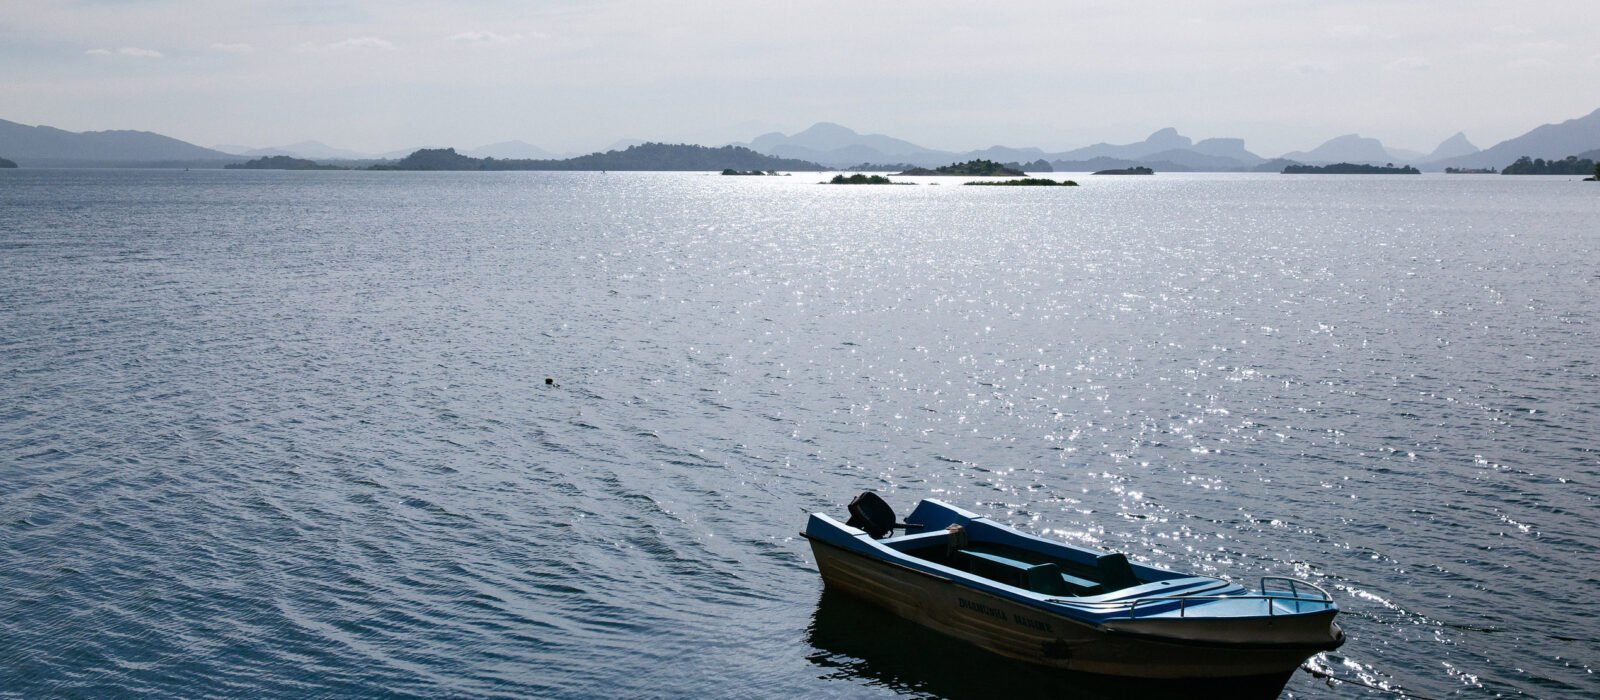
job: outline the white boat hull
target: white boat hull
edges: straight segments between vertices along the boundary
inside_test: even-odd
[[[952,579],[859,554],[813,539],[813,552],[826,586],[878,605],[907,620],[1006,657],[1050,667],[1090,673],[1146,678],[1230,678],[1286,676],[1318,650],[1336,646],[1342,634],[1333,620],[1333,613],[1243,624],[1231,619],[1205,620],[1151,617],[1091,624],[962,585]]]

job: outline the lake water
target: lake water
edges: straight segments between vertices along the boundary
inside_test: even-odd
[[[42,696],[973,697],[1066,684],[1093,697],[1122,695],[1120,686],[1063,681],[932,642],[823,591],[801,528],[808,510],[839,514],[857,491],[877,489],[903,514],[918,498],[937,497],[1035,533],[1252,584],[1263,574],[1308,578],[1336,595],[1349,643],[1312,661],[1339,677],[1435,697],[1597,697],[1600,681],[1600,188],[1568,177],[1165,175],[1139,178],[1079,177],[1082,188],[826,187],[815,176],[730,178],[704,174],[73,171],[0,171],[0,696]],[[1351,697],[1371,692],[1295,674],[1286,697]]]

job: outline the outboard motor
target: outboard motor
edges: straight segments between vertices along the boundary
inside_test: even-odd
[[[872,491],[866,491],[854,498],[848,506],[850,517],[845,524],[863,530],[875,539],[881,539],[891,534],[893,529],[905,529],[906,525],[896,521],[892,508],[880,497]]]

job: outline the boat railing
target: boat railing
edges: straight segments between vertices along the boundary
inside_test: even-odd
[[[1173,595],[1141,597],[1128,601],[1108,601],[1092,606],[1104,608],[1112,607],[1123,608],[1129,618],[1135,618],[1140,608],[1163,603],[1173,603],[1177,605],[1180,617],[1186,617],[1187,605],[1223,601],[1238,601],[1257,600],[1264,601],[1268,616],[1276,616],[1279,603],[1292,604],[1298,613],[1300,604],[1333,604],[1333,598],[1327,591],[1310,582],[1286,577],[1269,576],[1261,579],[1261,592],[1254,594],[1192,595]]]
[[[1310,588],[1318,594],[1323,602],[1332,602],[1333,598],[1326,590],[1308,581],[1288,577],[1276,576],[1263,576],[1260,581],[1260,589],[1263,594],[1270,594],[1269,582],[1276,582],[1282,585],[1287,585],[1290,598],[1299,598],[1301,587]]]

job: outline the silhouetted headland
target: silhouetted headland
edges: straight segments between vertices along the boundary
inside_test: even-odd
[[[1140,166],[1132,166],[1134,167],[1102,170],[1091,173],[1094,175],[1154,175],[1154,170],[1148,167]]]
[[[1569,156],[1561,160],[1554,159],[1548,160],[1524,156],[1502,169],[1501,174],[1506,175],[1584,175],[1593,174],[1600,176],[1596,169],[1596,161],[1578,156]]]
[[[1323,166],[1305,165],[1290,165],[1283,169],[1282,174],[1420,174],[1419,170],[1409,165],[1397,167],[1391,163],[1381,166],[1366,164],[1336,163]]]
[[[713,147],[685,144],[646,143],[624,149],[560,160],[476,158],[457,153],[454,148],[420,149],[393,164],[380,164],[369,168],[375,170],[462,171],[718,171],[775,171],[779,170],[822,171],[822,166],[801,160],[763,155],[747,148],[733,146]]]
[[[255,159],[242,163],[232,163],[225,165],[223,169],[291,170],[345,170],[350,168],[338,166],[320,164],[312,160],[279,155],[281,156],[268,156]]]

